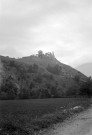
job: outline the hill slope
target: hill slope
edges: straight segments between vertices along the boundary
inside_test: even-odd
[[[55,57],[51,56],[51,54],[49,55],[50,54],[46,55],[42,54],[44,55],[42,57],[34,56],[25,57],[18,59],[16,59],[20,62],[22,62],[29,65],[37,64],[38,65],[46,71],[47,71],[47,67],[50,66],[54,67],[55,65],[59,65],[61,68],[61,72],[63,73],[60,73],[61,77],[65,77],[65,76],[73,78],[75,75],[80,75],[80,77],[84,78],[84,75],[73,68],[69,66],[58,61]]]
[[[3,82],[1,88],[1,97],[5,97],[5,96],[9,98],[17,98],[15,97],[22,98],[42,98],[59,97],[66,96],[67,91],[73,90],[72,93],[73,94],[79,89],[81,82],[85,80],[86,78],[86,76],[69,66],[61,63],[58,61],[52,53],[45,53],[47,54],[40,53],[42,54],[32,55],[28,57],[25,57],[18,59],[1,56],[0,57],[3,64],[3,72],[4,70]]]
[[[92,76],[92,63],[87,63],[83,64],[77,67],[77,71],[78,70],[87,76]]]

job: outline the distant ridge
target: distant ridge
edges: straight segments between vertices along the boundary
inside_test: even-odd
[[[92,76],[92,63],[85,63],[81,65],[76,68],[78,70],[87,76]]]

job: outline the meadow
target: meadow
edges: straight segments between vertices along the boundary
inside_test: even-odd
[[[48,127],[55,123],[65,120],[66,118],[71,116],[73,114],[78,112],[70,111],[69,112],[70,108],[77,106],[83,106],[84,109],[88,107],[90,103],[89,99],[85,98],[58,98],[56,99],[39,99],[21,100],[6,100],[0,101],[0,133],[2,133],[2,135],[4,135],[4,133],[5,131],[9,133],[11,132],[12,134],[16,135],[20,134],[20,135],[33,133],[36,131],[38,131]],[[65,109],[65,113],[64,111]]]

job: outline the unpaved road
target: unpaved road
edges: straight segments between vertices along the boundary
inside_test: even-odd
[[[61,123],[54,125],[54,128],[53,129],[49,129],[49,130],[42,133],[40,134],[43,135],[92,135],[92,107],[86,111],[79,114],[73,117],[69,120],[67,120],[63,123],[61,125]]]

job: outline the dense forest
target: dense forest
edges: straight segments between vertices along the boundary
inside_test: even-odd
[[[76,70],[72,68],[67,65],[60,63],[55,57],[54,53],[50,53],[50,52],[44,54],[42,51],[39,51],[38,54],[27,57],[20,58],[18,59],[1,56],[0,55],[1,63],[3,68],[2,69],[1,75],[0,75],[2,82],[0,86],[0,99],[21,99],[40,98],[52,98],[69,97],[88,96],[90,97],[92,94],[92,82],[91,78],[88,78],[81,73]]]

